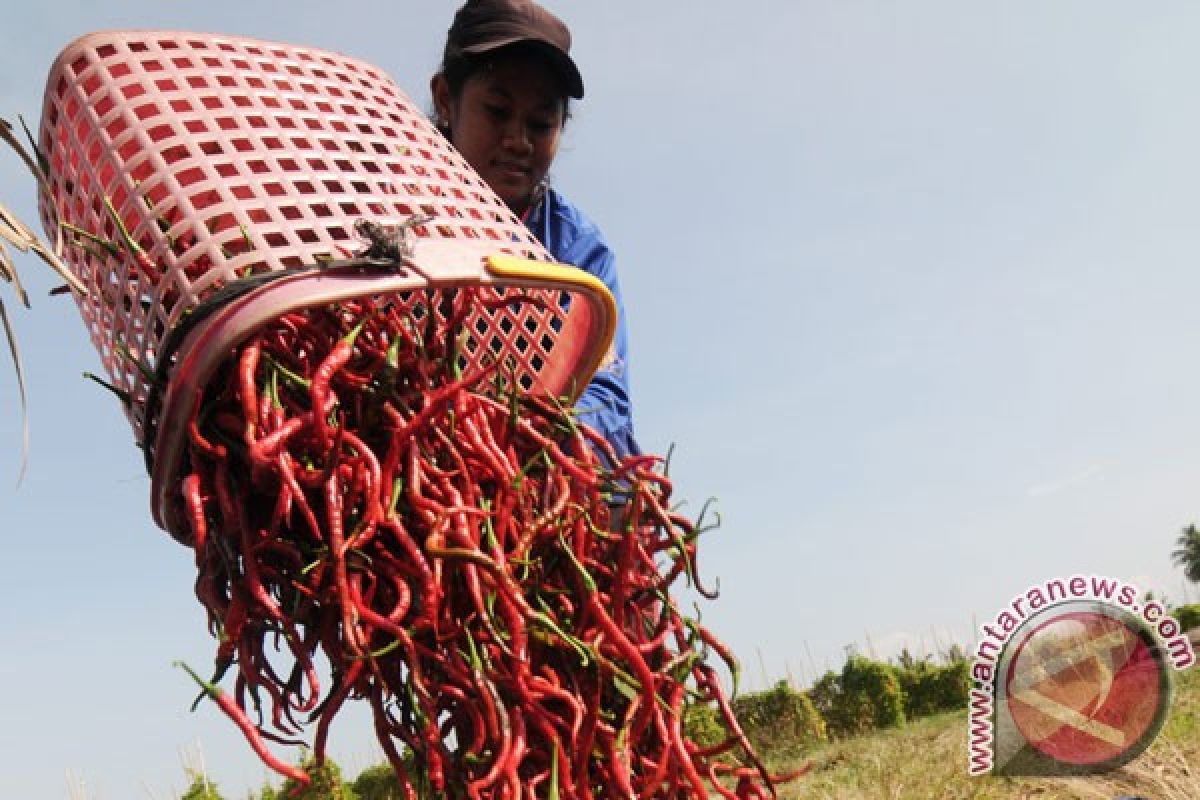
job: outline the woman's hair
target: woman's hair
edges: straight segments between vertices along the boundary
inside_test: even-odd
[[[438,74],[445,78],[451,98],[456,101],[469,79],[476,75],[489,71],[497,61],[508,57],[533,59],[539,61],[548,73],[559,76],[555,63],[545,54],[544,48],[526,42],[519,42],[484,53],[472,54],[447,44]],[[559,79],[559,93],[562,104],[562,119],[564,126],[570,115],[570,96],[563,82]],[[445,122],[435,114],[434,118],[440,132],[449,139],[450,133]]]

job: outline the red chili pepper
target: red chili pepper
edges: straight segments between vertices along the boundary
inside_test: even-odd
[[[206,682],[187,665],[182,662],[175,662],[177,666],[181,666],[229,718],[234,721],[258,756],[271,769],[305,787],[311,785],[311,780],[306,772],[279,759],[267,747],[258,729],[232,699],[218,687]]]
[[[253,443],[257,437],[258,421],[258,391],[256,383],[256,372],[261,353],[261,347],[258,341],[254,340],[243,348],[238,363],[239,384],[238,389],[245,426],[245,440],[248,445]]]
[[[355,341],[365,323],[359,323],[347,334],[339,340],[317,369],[312,377],[310,391],[313,404],[312,408],[316,430],[322,447],[328,447],[332,439],[328,424],[328,415],[332,409],[331,383],[335,374],[353,358]]]
[[[556,793],[563,800],[656,795],[695,798],[701,790],[736,796],[714,778],[734,776],[749,796],[769,789],[775,777],[760,769],[743,735],[718,748],[697,748],[679,726],[684,680],[693,680],[726,718],[733,714],[716,678],[700,667],[710,651],[733,662],[731,653],[705,628],[685,620],[668,593],[676,577],[695,577],[696,537],[703,528],[671,510],[671,482],[656,471],[662,460],[652,456],[618,459],[600,435],[572,418],[561,402],[505,387],[495,362],[460,375],[462,327],[482,313],[510,321],[516,294],[420,291],[291,312],[249,338],[201,399],[189,430],[189,479],[179,487],[197,550],[197,597],[231,635],[218,645],[218,661],[238,671],[232,705],[244,714],[251,701],[267,721],[254,728],[262,741],[288,741],[301,730],[293,712],[315,709],[317,757],[323,756],[332,723],[350,697],[367,697],[381,744],[409,798],[416,794],[396,747],[402,741],[437,792],[490,800]],[[338,678],[322,695],[313,664],[320,651]]]
[[[202,567],[206,552],[208,525],[201,490],[202,479],[200,475],[193,473],[185,477],[181,484],[181,491],[187,504],[188,516],[192,537],[192,544],[198,569]]]

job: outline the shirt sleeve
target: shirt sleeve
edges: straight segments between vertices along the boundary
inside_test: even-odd
[[[618,279],[614,253],[593,226],[582,228],[562,253],[556,254],[563,262],[577,266],[601,280],[612,294],[617,305],[618,319],[614,340],[600,367],[577,401],[576,407],[580,420],[600,431],[621,457],[642,452],[634,437],[632,405],[629,387],[628,360],[628,338],[623,300]]]

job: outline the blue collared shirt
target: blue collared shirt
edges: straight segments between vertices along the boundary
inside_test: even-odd
[[[553,188],[547,188],[541,200],[526,217],[525,224],[556,260],[582,269],[601,280],[612,294],[617,306],[618,320],[612,351],[579,398],[576,405],[580,420],[602,432],[620,456],[641,452],[634,436],[631,398],[629,388],[628,341],[624,309],[613,252],[594,223]]]

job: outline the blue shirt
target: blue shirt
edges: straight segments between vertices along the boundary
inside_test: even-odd
[[[525,218],[526,226],[558,262],[578,267],[601,280],[612,294],[617,306],[618,320],[612,351],[575,404],[580,420],[601,432],[620,456],[642,452],[634,439],[632,408],[628,379],[628,341],[623,302],[616,271],[615,256],[595,224],[553,188],[547,188],[542,198]]]

